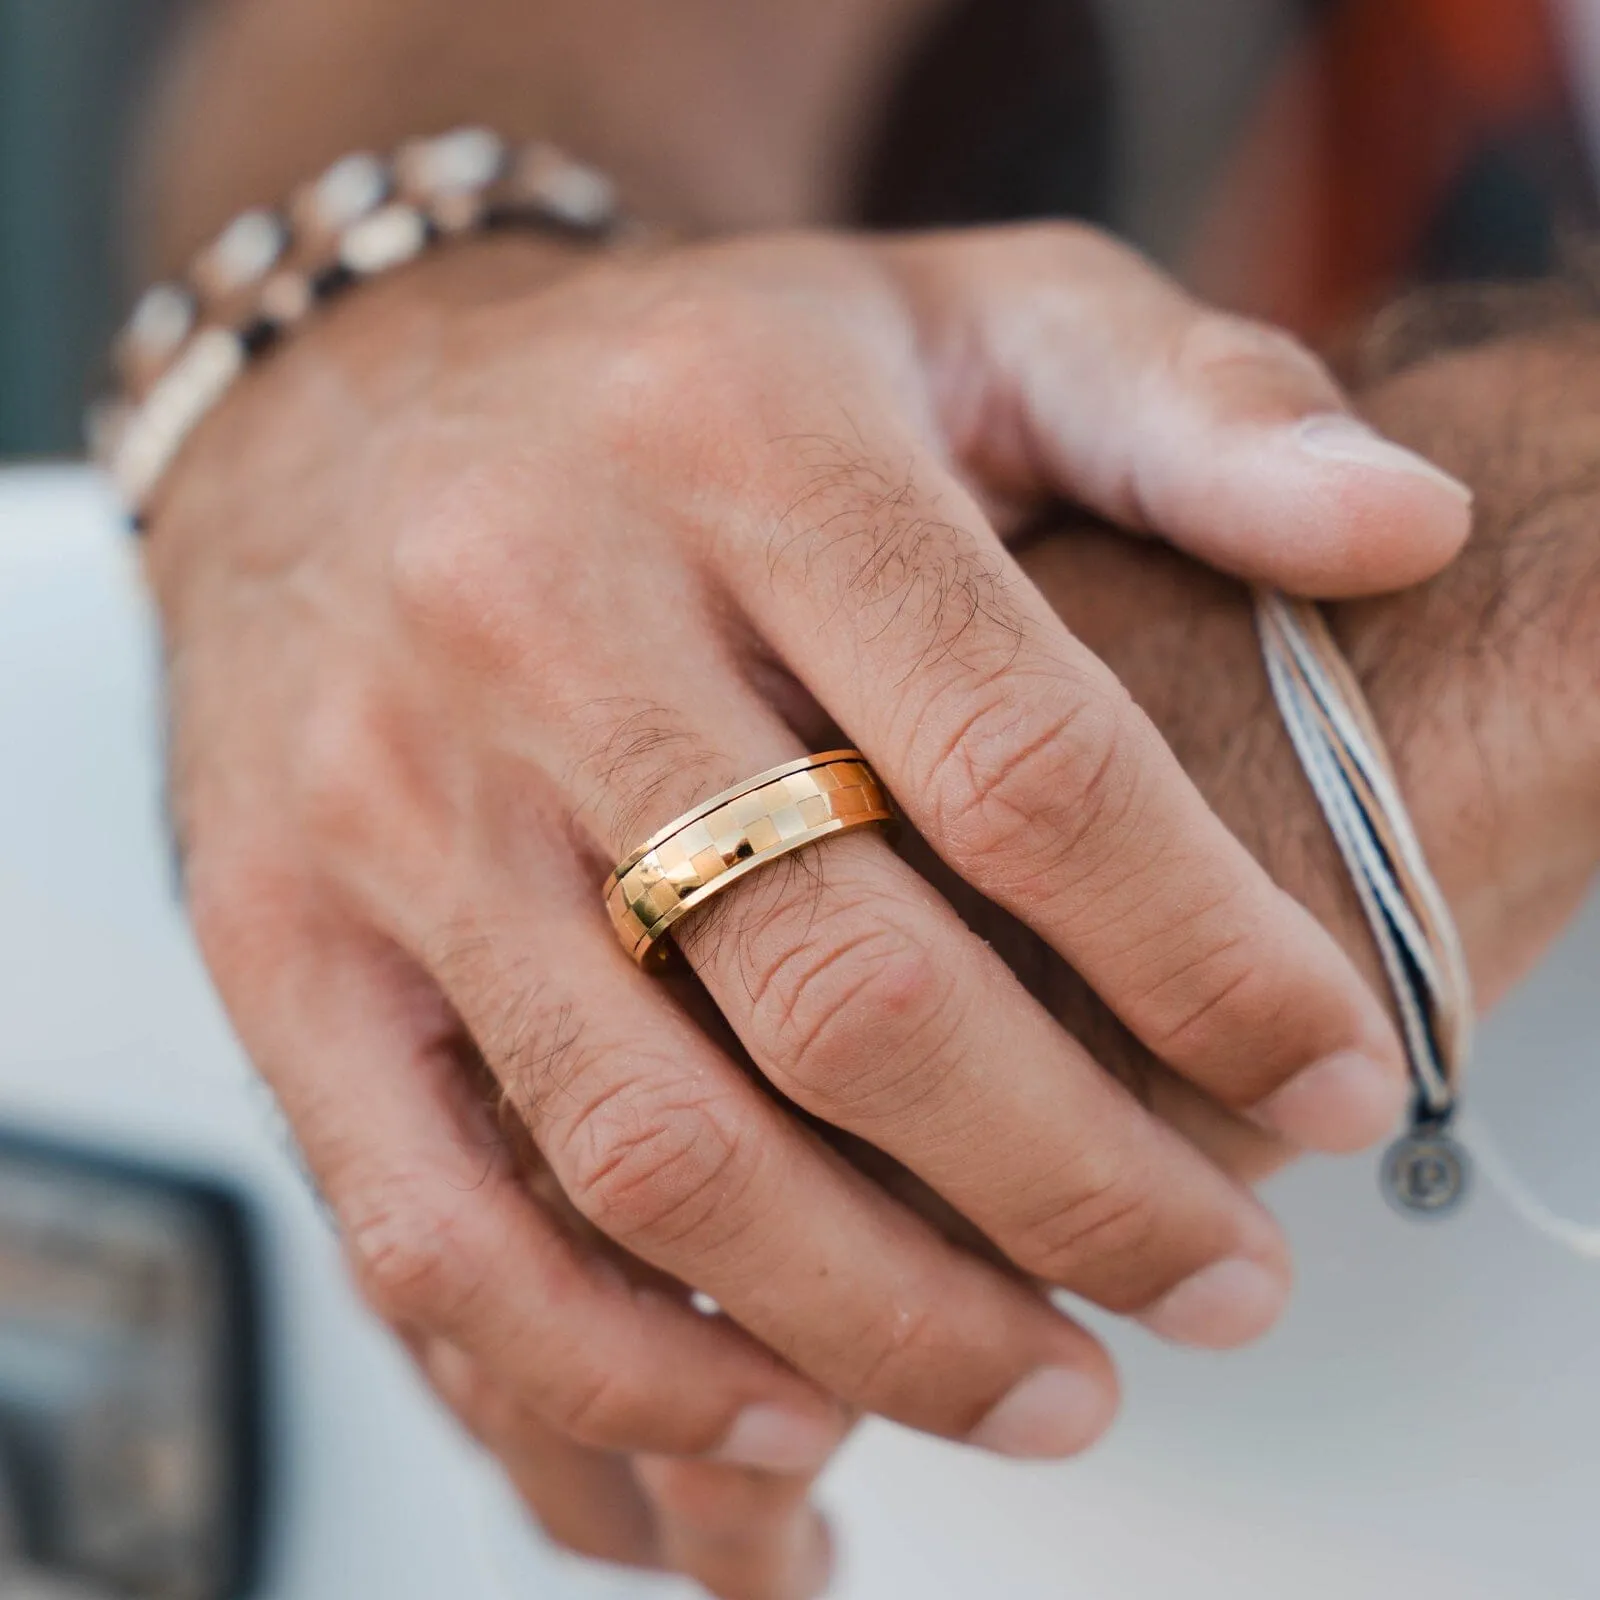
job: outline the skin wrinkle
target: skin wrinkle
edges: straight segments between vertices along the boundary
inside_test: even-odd
[[[980,616],[971,615],[963,605],[959,583],[953,584],[946,575],[937,575],[937,580],[923,588],[912,588],[908,593],[899,556],[902,550],[920,551],[924,545],[932,544],[936,548],[940,537],[938,521],[918,524],[900,491],[909,491],[913,485],[891,472],[883,489],[896,491],[884,504],[891,508],[891,518],[897,516],[908,525],[897,532],[900,545],[885,552],[887,559],[873,560],[870,544],[865,553],[868,558],[864,567],[860,561],[839,560],[834,564],[844,579],[847,597],[854,599],[878,591],[886,591],[885,602],[900,607],[901,622],[914,621],[927,630],[936,642],[947,636],[954,637],[956,655],[965,656],[976,641],[980,646],[987,633]],[[1175,660],[1160,660],[1159,651],[1153,653],[1147,668],[1134,664],[1148,678],[1157,666],[1182,680],[1174,696],[1174,704],[1181,703],[1187,696],[1190,712],[1198,718],[1197,744],[1204,744],[1208,738],[1221,746],[1220,755],[1214,754],[1213,760],[1227,770],[1227,764],[1234,761],[1235,732],[1228,724],[1228,719],[1238,714],[1240,701],[1233,697],[1230,676],[1241,661],[1255,661],[1246,614],[1239,607],[1242,603],[1236,591],[1228,588],[1225,592],[1234,609],[1228,612],[1226,648],[1211,656],[1204,650],[1204,635],[1197,617],[1188,617],[1170,636],[1189,643],[1191,657]],[[1218,802],[1228,816],[1241,826],[1256,825],[1268,834],[1267,849],[1277,849],[1279,838],[1277,831],[1283,827],[1282,812],[1296,810],[1294,796],[1298,796],[1303,807],[1309,803],[1297,788],[1291,756],[1287,765],[1271,756],[1271,737],[1269,733],[1266,737],[1269,756],[1266,768],[1252,775],[1239,771],[1239,782],[1251,782],[1250,792],[1242,802],[1238,796],[1225,794],[1218,797]],[[549,782],[552,775],[534,771],[526,764],[519,774],[513,763],[503,762],[491,771],[460,760],[461,753],[458,749],[446,752],[469,769],[469,779],[476,779],[486,788],[497,788],[504,813],[510,813],[518,802],[521,783],[531,787]],[[306,606],[302,603],[286,611],[284,620],[287,627],[298,632],[294,634],[300,648],[310,651],[313,664],[331,673],[345,670],[347,658],[328,646],[328,640],[318,635],[317,628],[326,629],[330,619],[326,617],[307,619]],[[264,764],[261,749],[234,735],[230,729],[221,729],[217,734],[214,755],[218,765],[225,766],[235,762],[244,773],[260,775],[265,764],[265,786],[277,776],[273,761],[282,753],[278,749],[268,749]],[[1117,584],[1103,585],[1097,591],[1091,583],[1078,594],[1066,592],[1059,586],[1055,592],[1064,610],[1075,602],[1082,604],[1085,593],[1091,605],[1098,596],[1099,602],[1115,605],[1118,593]],[[271,521],[271,500],[263,496],[241,496],[238,509],[245,518],[255,517],[254,526],[258,533]],[[1436,692],[1430,697],[1427,691],[1431,684],[1437,691],[1438,679],[1430,676],[1399,686],[1406,696],[1423,700],[1430,715],[1436,712],[1443,696]],[[825,532],[816,546],[820,557],[826,551],[838,556],[837,537],[851,533],[848,515],[842,523]],[[328,547],[333,548],[342,542],[334,535],[349,534],[351,539],[379,537],[365,526],[353,532],[347,527],[337,526],[329,529]],[[244,656],[244,668],[273,662],[270,648],[258,641],[252,653]],[[1311,896],[1321,909],[1329,905],[1327,884],[1319,884],[1313,872],[1306,880],[1314,892]],[[270,405],[262,401],[260,407],[236,413],[261,424],[269,430]],[[536,1056],[539,1049],[550,1042],[532,1030],[522,1042],[520,1049]],[[1203,597],[1207,591],[1189,568],[1179,568],[1192,592]],[[1339,869],[1336,861],[1330,865],[1325,858],[1321,866],[1322,872],[1338,893]],[[1139,584],[1144,570],[1133,566],[1132,588],[1135,599],[1142,603],[1146,597]],[[1152,1071],[1148,1098],[1154,1103],[1161,1093],[1164,1081]],[[227,649],[213,649],[211,667],[230,665]],[[250,439],[239,436],[233,441],[241,446],[241,460],[250,461]],[[501,995],[502,1003],[514,1007],[523,1003],[512,984],[510,996]],[[226,541],[217,540],[210,548],[223,552],[220,557],[214,557],[222,567],[226,566]],[[570,1056],[556,1062],[557,1073],[570,1073],[574,1064]],[[622,496],[616,503],[624,513],[638,502],[636,497]],[[740,1241],[739,1254],[748,1252],[754,1261],[756,1240]],[[812,860],[804,864],[808,867],[818,865],[829,851],[806,852]],[[1129,648],[1137,647],[1141,640],[1137,626],[1129,628]],[[656,1161],[662,1155],[662,1145],[644,1150],[644,1157]],[[1516,612],[1502,608],[1505,626],[1516,626]],[[1077,542],[1071,538],[1072,529],[1069,524],[1060,531],[1068,537],[1057,541],[1058,546]],[[649,739],[651,731],[647,725],[633,730],[633,737]],[[278,707],[270,701],[265,708],[267,715],[261,719],[270,723]],[[226,814],[214,808],[218,828],[225,826],[229,820]],[[957,1315],[965,1308],[959,1304],[952,1306],[947,1298],[945,1311]],[[580,428],[574,442],[580,447],[590,442]],[[207,478],[208,482],[228,479],[228,473],[213,473]],[[849,486],[835,486],[831,492],[836,495],[851,493]],[[587,901],[585,915],[598,916],[598,908]],[[984,1360],[983,1350],[990,1347],[986,1342],[977,1352],[980,1368]],[[509,1021],[495,1019],[504,1031],[512,1032]],[[263,618],[261,626],[252,631],[266,634],[268,618]],[[791,871],[802,862],[803,857],[790,857]],[[941,664],[950,652],[928,658]],[[1348,939],[1351,924],[1337,924]],[[924,1282],[933,1270],[932,1265],[925,1265],[923,1271]],[[686,412],[690,424],[703,413]],[[213,718],[213,730],[221,723],[235,719]],[[241,394],[239,403],[248,408],[252,402]],[[259,603],[259,593],[252,589],[251,604]],[[1194,655],[1203,657],[1206,670],[1202,671]],[[325,1075],[330,1082],[337,1078],[337,1071],[330,1071]],[[1161,598],[1158,591],[1152,597],[1158,610]],[[469,828],[474,820],[469,817],[463,822],[463,828]],[[680,349],[676,358],[682,367],[684,353]],[[952,530],[945,524],[943,537],[950,537]],[[736,923],[730,926],[730,937],[739,930]],[[358,1130],[363,1119],[359,1115],[353,1120]],[[1312,824],[1304,822],[1303,817],[1298,826],[1310,829]],[[250,503],[252,499],[261,501],[263,510]],[[559,1043],[562,1035],[558,1026],[554,1040]],[[585,1047],[592,1046],[593,1040],[586,1037],[583,1042]],[[1529,412],[1525,425],[1532,427],[1532,416]],[[530,856],[516,856],[518,863],[528,860]],[[1358,941],[1362,936],[1357,923],[1355,937]],[[294,733],[291,727],[284,736],[292,739]],[[981,1304],[981,1289],[973,1298]],[[1258,696],[1261,688],[1257,685],[1251,696]],[[206,678],[212,674],[197,672],[197,677]],[[630,974],[619,981],[634,982]],[[218,694],[218,703],[226,704],[225,698]],[[308,623],[316,623],[307,636]],[[1460,775],[1458,766],[1449,776]],[[975,919],[980,927],[985,925],[980,917]],[[626,547],[620,544],[612,547],[618,551]],[[730,896],[724,898],[735,904],[739,903]],[[295,430],[286,428],[284,438]],[[1472,862],[1466,870],[1470,871],[1478,863]],[[517,977],[526,977],[527,973],[513,973]],[[965,1296],[953,1297],[958,1301],[967,1300]],[[252,431],[241,424],[244,434]],[[562,641],[563,646],[570,648],[570,641]],[[316,653],[320,646],[322,653],[320,660]],[[819,908],[814,905],[812,915],[816,915]],[[1275,858],[1271,865],[1282,866]],[[759,594],[759,574],[755,588]],[[498,843],[504,848],[504,835]],[[490,1016],[494,1019],[494,1009],[491,1005]],[[1219,734],[1219,715],[1223,721]],[[534,706],[535,713],[545,708]],[[315,1040],[306,1042],[314,1048]],[[1253,669],[1259,673],[1258,661]],[[512,781],[505,781],[509,772]],[[367,324],[369,333],[374,325]],[[577,647],[581,653],[581,638]],[[597,992],[602,986],[596,983]],[[531,538],[537,530],[530,531]]]
[[[564,789],[568,793],[588,788],[591,793],[572,809],[575,819],[590,809],[603,818],[619,852],[629,851],[682,811],[738,780],[728,774],[728,758],[712,750],[682,716],[652,698],[615,696],[589,702],[582,712],[610,725],[592,754],[569,769]]]
[[[936,1314],[926,1299],[919,1299],[914,1310],[902,1310],[892,1326],[889,1337],[883,1338],[876,1329],[866,1336],[851,1341],[848,1348],[857,1353],[866,1352],[866,1361],[854,1369],[855,1388],[862,1393],[895,1393],[900,1386],[888,1381],[896,1369],[916,1365],[907,1359],[919,1348],[930,1343],[937,1349],[939,1342]],[[981,1404],[971,1416],[957,1419],[957,1430],[964,1432],[975,1426],[986,1412]]]
[[[1490,841],[1495,880],[1511,874],[1514,840],[1502,839],[1513,804],[1506,787],[1521,789],[1522,775],[1507,770],[1495,730],[1500,682],[1517,687],[1522,716],[1541,721],[1536,687],[1566,685],[1556,704],[1571,704],[1573,687],[1600,683],[1600,631],[1591,620],[1600,609],[1600,559],[1584,529],[1585,497],[1600,487],[1589,461],[1557,490],[1547,486],[1555,464],[1541,457],[1535,470],[1545,478],[1522,502],[1502,491],[1499,506],[1480,513],[1478,535],[1453,571],[1421,592],[1331,608],[1337,629],[1397,751],[1433,746],[1450,729],[1473,777],[1461,787],[1473,812],[1461,842],[1441,852],[1447,860],[1472,840]],[[1302,899],[1308,885],[1323,885],[1312,901],[1335,926],[1360,927],[1349,886],[1331,867],[1325,826],[1306,796],[1296,805],[1272,804],[1271,797],[1304,787],[1296,765],[1285,762],[1279,730],[1270,716],[1252,639],[1247,671],[1248,715],[1231,729],[1186,703],[1195,675],[1181,669],[1212,633],[1201,604],[1160,655],[1159,633],[1147,631],[1140,677],[1169,686],[1149,706],[1184,760],[1256,854]],[[1022,956],[1005,951],[1031,988],[1143,1099],[1162,1069],[1102,1008],[1077,977],[1029,935]],[[1434,431],[1390,425],[1390,430],[1471,476],[1502,479],[1555,397],[1547,387],[1541,397],[1521,392],[1509,442],[1480,440],[1463,425],[1444,451],[1437,439],[1437,407],[1416,406],[1409,415],[1433,421]],[[968,917],[993,936],[1001,916],[986,904]],[[1226,595],[1229,585],[1195,573],[1192,586]],[[1430,681],[1450,686],[1443,695],[1418,691]]]
[[[580,1111],[563,1130],[561,1141],[578,1170],[566,1184],[580,1210],[622,1243],[639,1238],[655,1250],[669,1250],[692,1236],[715,1245],[729,1239],[723,1231],[707,1236],[705,1224],[711,1214],[740,1215],[739,1201],[753,1183],[752,1163],[741,1153],[742,1138],[736,1123],[712,1115],[713,1099],[689,1100],[663,1108],[658,1095],[635,1078],[613,1084]],[[707,1142],[715,1147],[710,1162],[705,1159]],[[669,1225],[686,1212],[690,1215],[676,1228]],[[686,1170],[689,1180],[679,1183],[675,1174]],[[590,1153],[581,1161],[576,1154],[581,1147]],[[624,1114],[618,1119],[611,1114],[619,1106]],[[736,1175],[739,1181],[731,1185],[724,1180]]]
[[[1157,1037],[1154,1050],[1157,1057],[1169,1051],[1178,1052],[1191,1034],[1202,1031],[1203,1024],[1217,1011],[1236,1000],[1241,991],[1249,989],[1256,980],[1252,968],[1242,967],[1198,1005],[1184,1013]],[[1193,972],[1211,964],[1246,941],[1241,939],[1222,950],[1208,953],[1192,962],[1173,975],[1172,986]],[[1272,1017],[1264,1019],[1264,1031],[1270,1033]]]
[[[429,1316],[446,1326],[469,1320],[471,1309],[492,1286],[493,1275],[479,1243],[481,1214],[471,1195],[458,1191],[442,1201],[438,1190],[423,1191],[411,1173],[395,1174],[360,1191],[366,1207],[347,1219],[344,1236],[353,1249],[358,1279],[368,1300],[386,1318],[407,1327],[420,1327]]]
[[[1021,619],[1002,600],[1005,585],[1000,562],[987,563],[971,555],[971,538],[960,528],[909,509],[929,503],[916,485],[914,464],[908,460],[903,477],[890,478],[859,441],[855,444],[823,433],[773,441],[808,446],[799,463],[809,475],[779,517],[768,539],[767,566],[775,587],[786,565],[797,564],[799,583],[814,584],[818,571],[840,571],[841,563],[823,559],[859,547],[859,559],[843,568],[835,610],[819,626],[826,630],[854,596],[856,614],[880,613],[876,626],[860,635],[871,642],[894,635],[898,624],[917,623],[903,631],[919,643],[893,686],[900,689],[920,672],[947,658],[957,658],[958,647],[982,622],[1013,640],[1013,660],[1025,637]]]
[[[830,998],[832,1003],[818,1014],[813,1025],[784,1043],[789,1062],[778,1087],[797,1099],[816,1101],[842,1122],[873,1114],[874,1105],[892,1109],[909,1125],[917,1122],[914,1114],[924,1102],[946,1099],[952,1078],[960,1081],[951,1047],[969,1021],[964,1014],[950,1015],[947,1000],[919,1016],[894,1055],[900,1057],[898,1069],[886,1075],[881,1064],[842,1094],[837,1075],[807,1070],[805,1064],[841,1016],[860,1015],[859,998],[878,982],[878,970],[869,966]],[[834,947],[788,988],[783,1007],[785,1023],[792,1026],[810,986],[853,953],[883,938],[871,928],[843,945]],[[806,947],[799,947],[791,960],[808,954]],[[846,1053],[836,1050],[828,1053],[836,1058]]]
[[[776,917],[780,909],[791,918],[797,903],[806,907],[806,920],[797,927],[797,940],[808,940],[822,912],[831,886],[828,881],[828,851],[818,849],[791,852],[750,875],[696,909],[671,934],[696,968],[718,965],[729,937],[738,941],[741,951],[739,966],[747,996],[755,1003],[761,984],[748,962],[743,959],[741,927],[760,925]]]
[[[972,733],[993,718],[992,704],[980,703],[953,731],[950,737],[931,755],[930,774],[937,774],[958,761],[964,772],[967,792],[976,798],[972,809],[983,809],[1009,791],[1009,781],[1040,753],[1051,750],[1063,737],[1063,725],[1052,724],[1009,751],[1004,761],[996,768],[980,773],[975,763],[972,748]],[[1114,754],[1109,751],[1101,760],[1087,787],[1092,790]],[[986,682],[972,686],[979,690],[993,687],[992,683]]]
[[[562,1394],[553,1419],[562,1432],[577,1441],[607,1437],[610,1432],[606,1420],[630,1409],[617,1395],[626,1393],[626,1379],[623,1375],[602,1369],[595,1369],[577,1387]]]
[[[1104,945],[1109,956],[1121,962],[1138,953],[1142,946],[1139,940],[1116,948],[1109,945],[1109,934],[1130,922],[1137,925],[1153,903],[1169,899],[1171,887],[1156,870],[1146,873],[1148,885],[1143,896],[1122,904],[1113,916],[1085,925],[1098,943]],[[1245,935],[1235,933],[1222,946],[1208,945],[1194,961],[1169,971],[1166,966],[1171,953],[1164,951],[1160,965],[1164,974],[1162,987],[1179,983],[1202,964],[1225,956],[1247,942]],[[1238,892],[1233,885],[1190,902],[1188,908],[1191,921],[1198,922],[1227,906]],[[1137,977],[1143,966],[1137,963],[1127,969],[1130,979]],[[1121,902],[1123,882],[1117,881],[1112,886]]]
[[[882,929],[867,927],[841,941],[827,944],[822,954],[817,955],[812,934],[816,925],[813,919],[806,924],[804,937],[790,943],[777,960],[761,963],[753,985],[747,990],[753,1010],[759,1011],[768,995],[781,983],[784,996],[774,1019],[780,1032],[787,1034],[794,1026],[797,1014],[815,981],[857,952],[868,947],[883,937]],[[815,1029],[791,1042],[803,1054],[815,1041]],[[803,969],[791,975],[789,968]],[[819,1020],[819,1027],[825,1025],[825,1017]]]
[[[1046,819],[1056,823],[1049,861],[1020,861],[1006,871],[1009,878],[1020,867],[1028,883],[1048,879],[1057,898],[1070,898],[1107,869],[1106,845],[1127,840],[1143,800],[1139,785],[1126,781],[1128,762],[1123,735],[1113,722],[1109,735],[1088,746],[1093,760],[1085,771],[1080,759],[1058,760],[1059,774],[1033,793],[1043,795],[1056,784],[1066,791],[1070,806],[1057,805]],[[982,819],[997,808],[1012,819],[1024,835],[1052,831],[1029,826],[1029,808],[1010,803],[1005,785],[1026,768],[1026,759],[1007,758],[996,770],[980,771],[972,753],[972,729],[980,724],[977,715],[948,748],[943,761],[921,776],[923,789],[930,795],[939,829],[948,838],[959,839],[970,856],[984,858],[997,879],[1008,860],[1015,861],[1013,837],[1003,830],[984,836]],[[1079,693],[1029,747],[1029,754],[1052,750],[1076,758],[1074,728],[1098,708],[1096,700]],[[938,775],[958,761],[965,771],[965,782],[941,781]],[[1087,844],[1092,837],[1102,841],[1102,848],[1091,857]],[[985,706],[989,721],[1006,712]],[[975,831],[970,819],[981,819]],[[1100,886],[1107,890],[1122,880]]]
[[[1033,1268],[1040,1276],[1057,1283],[1069,1277],[1084,1260],[1134,1259],[1144,1251],[1158,1230],[1159,1220],[1152,1205],[1150,1187],[1117,1173],[1079,1192],[1068,1207],[1057,1207],[1039,1219],[1029,1236],[1034,1249]],[[1106,1294],[1109,1309],[1117,1312],[1139,1308],[1123,1301],[1120,1295]]]

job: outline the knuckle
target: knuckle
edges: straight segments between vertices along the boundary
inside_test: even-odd
[[[1086,222],[1058,218],[1030,220],[1000,227],[970,230],[946,246],[941,239],[939,249],[959,249],[967,272],[980,282],[993,281],[994,271],[1020,267],[1052,277],[1062,276],[1079,283],[1086,272],[1108,269],[1149,271],[1143,257],[1104,230]]]
[[[1172,362],[1178,380],[1208,388],[1242,392],[1263,387],[1281,389],[1287,385],[1324,391],[1331,397],[1337,390],[1324,363],[1308,348],[1289,333],[1265,323],[1225,312],[1206,310],[1185,323],[1178,334]]]
[[[933,836],[954,863],[997,888],[1019,890],[1043,874],[1089,875],[1118,850],[1136,811],[1140,768],[1138,744],[1130,731],[1140,714],[1120,687],[1051,680],[1038,693],[1010,678],[984,688],[956,719],[924,718],[926,729],[945,728],[920,766],[918,791],[926,798]],[[1023,712],[1018,705],[1031,699],[1053,708],[1042,714]]]
[[[636,1449],[649,1436],[651,1413],[660,1407],[634,1375],[621,1371],[595,1370],[576,1387],[553,1400],[551,1421],[562,1433],[580,1444],[603,1449]]]
[[[553,1133],[549,1153],[575,1206],[598,1228],[615,1241],[664,1248],[694,1236],[704,1240],[739,1226],[739,1197],[750,1180],[744,1137],[728,1107],[718,1098],[696,1093],[673,1068],[646,1069],[612,1086],[566,1115]]]
[[[1021,1266],[1052,1283],[1069,1286],[1090,1276],[1101,1286],[1097,1298],[1120,1300],[1118,1291],[1104,1288],[1106,1273],[1136,1294],[1147,1276],[1152,1255],[1161,1238],[1165,1223],[1155,1187],[1144,1172],[1125,1169],[1098,1175],[1078,1184],[1074,1193],[1024,1223],[1010,1251]]]
[[[525,533],[527,507],[539,499],[525,462],[500,460],[469,466],[436,491],[430,501],[413,509],[395,536],[388,554],[387,588],[396,614],[408,634],[461,668],[501,676],[521,665],[533,641],[521,622],[523,595],[530,581]],[[541,558],[559,556],[558,541],[545,540],[539,545]]]
[[[938,1369],[948,1353],[940,1319],[929,1305],[898,1306],[891,1315],[864,1331],[853,1343],[857,1364],[850,1398],[881,1412],[905,1417],[913,1410],[918,1424],[928,1421],[929,1397],[939,1392]]]
[[[1044,264],[1059,268],[1064,265],[1076,268],[1093,265],[1146,272],[1150,269],[1141,254],[1106,230],[1085,222],[1066,219],[1044,219],[1023,224],[1017,232],[1025,246],[1036,253]]]
[[[378,695],[359,686],[322,694],[300,727],[289,760],[289,782],[299,818],[311,839],[335,847],[368,837],[392,787],[383,780],[389,760]]]
[[[355,1277],[366,1301],[381,1318],[395,1326],[448,1330],[459,1326],[487,1278],[487,1267],[479,1248],[472,1216],[473,1198],[420,1190],[413,1179],[399,1179],[384,1186],[377,1195],[351,1206],[345,1229],[355,1263]]]
[[[774,1084],[791,1098],[821,1114],[867,1113],[891,1100],[901,1105],[906,1075],[925,1074],[943,1056],[952,988],[948,975],[925,942],[898,926],[883,906],[860,902],[817,922],[797,924],[796,933],[755,952],[750,977],[754,1029],[767,1044],[761,1063]]]
[[[624,336],[614,340],[587,393],[582,420],[598,446],[620,459],[647,460],[670,486],[677,471],[695,477],[750,439],[749,425],[774,335],[772,321],[757,296],[730,283],[707,286],[684,281],[633,315]]]

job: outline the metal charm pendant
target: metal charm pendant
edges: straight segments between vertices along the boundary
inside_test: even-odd
[[[1465,1149],[1442,1128],[1421,1126],[1395,1142],[1385,1154],[1380,1180],[1386,1197],[1396,1209],[1409,1216],[1421,1218],[1442,1218],[1454,1212],[1466,1198],[1471,1182],[1471,1164]]]

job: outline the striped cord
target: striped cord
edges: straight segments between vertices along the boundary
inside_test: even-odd
[[[1256,619],[1271,688],[1287,730],[1353,882],[1397,1007],[1414,1093],[1410,1132],[1391,1148],[1382,1167],[1385,1191],[1398,1208],[1415,1215],[1448,1215],[1465,1193],[1471,1167],[1452,1133],[1469,1121],[1460,1110],[1462,1077],[1472,1050],[1475,1009],[1471,982],[1456,924],[1426,859],[1365,696],[1317,606],[1270,591],[1256,591]],[[1476,1165],[1524,1223],[1579,1257],[1600,1261],[1600,1229],[1559,1216],[1523,1182],[1478,1118],[1471,1118],[1469,1139]]]

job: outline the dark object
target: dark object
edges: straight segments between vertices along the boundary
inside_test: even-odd
[[[1465,1151],[1443,1126],[1422,1125],[1395,1142],[1386,1153],[1382,1169],[1382,1189],[1396,1209],[1409,1216],[1430,1219],[1447,1217],[1461,1207],[1471,1188],[1471,1164]]]
[[[135,1600],[237,1600],[252,1588],[258,1564],[263,1480],[260,1365],[252,1243],[246,1215],[235,1197],[211,1184],[8,1135],[0,1135],[0,1493],[13,1502],[0,1508],[0,1593],[13,1573],[26,1572]]]
[[[867,226],[893,228],[972,224],[1050,217],[1106,221],[1112,192],[1111,72],[1103,32],[1087,0],[963,0],[943,13],[910,56],[888,101],[860,191],[859,219]]]
[[[117,239],[128,221],[122,204],[136,98],[148,80],[158,51],[188,0],[0,0],[0,457],[78,452],[83,408],[124,292],[116,277]]]

